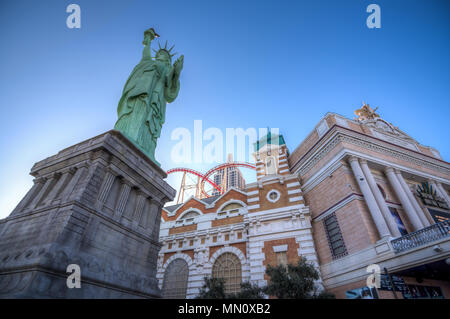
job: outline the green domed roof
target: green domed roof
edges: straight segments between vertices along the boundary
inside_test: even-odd
[[[285,145],[285,141],[283,136],[281,135],[276,134],[272,134],[270,130],[268,130],[268,133],[258,141],[254,143],[254,147],[256,152],[258,151],[263,147],[268,144],[277,145],[282,146],[280,145]]]

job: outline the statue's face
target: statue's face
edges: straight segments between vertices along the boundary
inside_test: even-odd
[[[168,53],[166,51],[160,50],[156,55],[156,60],[163,62],[170,63],[170,57]]]

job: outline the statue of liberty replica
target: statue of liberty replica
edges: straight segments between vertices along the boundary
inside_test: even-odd
[[[156,54],[153,59],[151,55],[151,42],[160,36],[151,28],[144,32],[144,38],[143,42],[144,46],[142,59],[132,72],[125,85],[123,91],[117,110],[118,114],[118,119],[115,125],[115,129],[118,130],[128,138],[154,162],[159,165],[154,156],[157,140],[160,136],[162,126],[165,121],[166,103],[172,103],[176,98],[180,88],[180,83],[179,79],[181,71],[183,67],[183,55],[178,58],[172,66],[171,62],[173,45],[169,50],[167,47],[167,41],[163,49],[159,44],[159,50],[153,50]]]
[[[174,199],[176,192],[164,179],[168,176],[155,160],[155,147],[165,119],[166,103],[176,100],[180,86],[180,73],[183,67],[183,55],[171,64],[173,55],[166,45],[158,49],[155,56],[151,57],[151,42],[158,36],[152,28],[144,32],[144,49],[142,59],[132,72],[125,85],[118,107],[118,119],[114,128],[64,149],[34,164],[30,173],[34,178],[33,185],[7,218],[0,220],[0,298],[113,298],[161,298],[157,277],[158,253],[160,249],[159,237],[162,207]]]

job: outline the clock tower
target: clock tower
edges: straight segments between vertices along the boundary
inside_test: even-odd
[[[257,170],[257,180],[267,177],[269,178],[278,175],[286,175],[290,174],[287,159],[289,154],[282,135],[270,133],[270,129],[267,134],[254,144],[255,148],[255,152],[254,154]]]

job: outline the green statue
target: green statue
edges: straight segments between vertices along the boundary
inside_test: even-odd
[[[172,66],[171,61],[174,54],[170,54],[173,46],[168,50],[167,44],[162,48],[159,44],[159,48],[153,60],[151,56],[151,44],[152,40],[159,37],[152,27],[144,33],[144,38],[143,42],[144,46],[142,59],[132,72],[126,83],[117,110],[119,116],[114,128],[122,133],[138,147],[153,161],[160,166],[154,156],[157,140],[160,135],[162,126],[165,121],[166,102],[170,103],[174,101],[178,94],[180,86],[179,76],[183,67],[184,56],[182,54]]]

